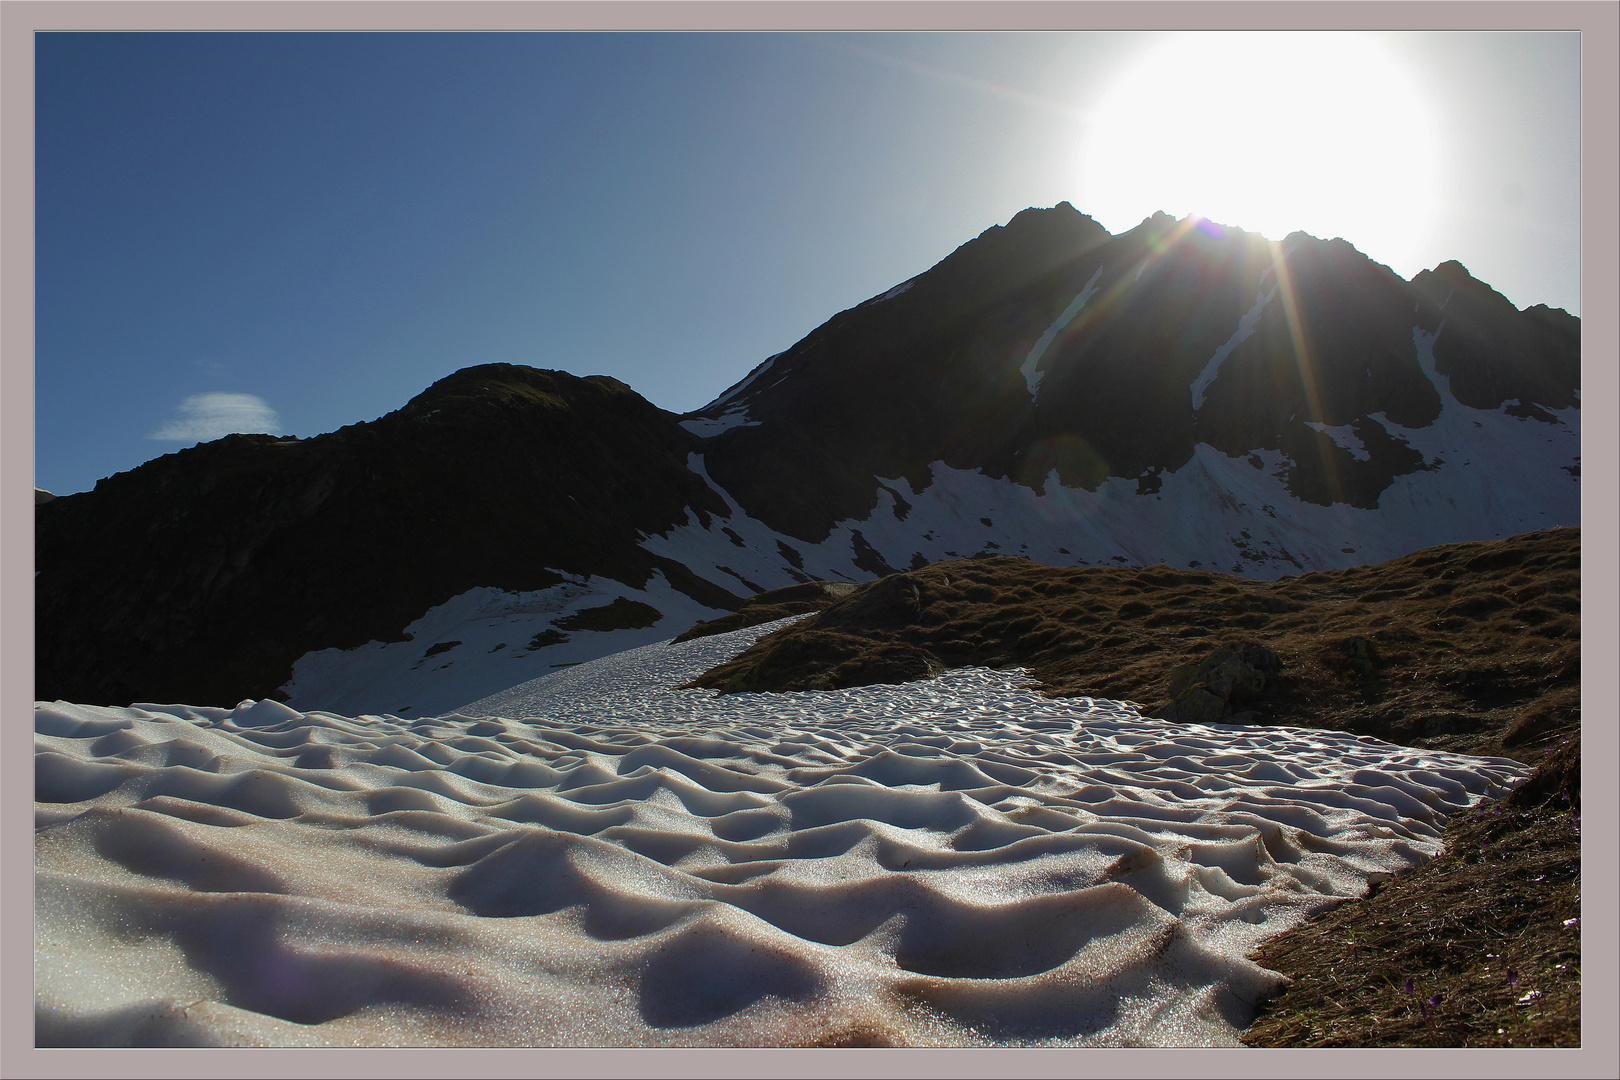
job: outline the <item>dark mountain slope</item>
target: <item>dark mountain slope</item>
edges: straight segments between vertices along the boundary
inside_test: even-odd
[[[604,575],[639,587],[656,570],[709,607],[735,607],[739,598],[636,546],[637,533],[665,530],[695,513],[728,513],[722,501],[684,465],[695,438],[619,381],[506,365],[490,365],[457,371],[384,418],[307,440],[237,435],[172,454],[98,483],[94,491],[56,499],[37,508],[37,696],[86,702],[171,701],[222,703],[269,695],[288,680],[294,660],[313,649],[395,640],[423,611],[475,586],[536,590],[561,580],[554,571]]]
[[[1027,296],[1051,292],[1049,280],[1110,237],[1102,227],[1064,203],[1052,211],[1026,210],[959,248],[930,270],[882,296],[836,316],[751,375],[745,398],[756,426],[733,427],[704,446],[709,473],[753,516],[779,532],[811,542],[823,540],[836,520],[866,517],[877,503],[874,476],[902,476],[925,486],[931,460],[976,461],[1001,454],[1025,405],[1005,392],[1009,374],[984,326],[1033,325]],[[733,401],[725,396],[694,416],[719,417],[729,411]]]
[[[1238,458],[1263,449],[1282,453],[1287,490],[1303,502],[1373,508],[1394,479],[1430,467],[1395,428],[1425,428],[1439,417],[1443,399],[1423,369],[1418,330],[1432,334],[1449,318],[1435,345],[1436,369],[1471,407],[1492,409],[1515,397],[1540,420],[1578,403],[1578,321],[1559,311],[1520,311],[1451,262],[1409,284],[1344,242],[1294,234],[1278,245],[1239,230],[1158,215],[1113,238],[1066,203],[1050,210],[1029,210],[965,245],[928,273],[833,319],[693,417],[716,427],[703,448],[709,472],[751,516],[794,538],[820,543],[839,520],[866,516],[878,502],[878,477],[905,478],[920,491],[934,461],[1041,489],[1054,470],[1061,484],[1093,490],[1108,477],[1137,478],[1147,493],[1190,461],[1199,442]],[[1323,428],[1349,428],[1358,446],[1344,446]],[[1461,283],[1445,314],[1437,306]]]
[[[1411,288],[1422,297],[1421,319],[1426,329],[1446,328],[1436,339],[1434,350],[1436,371],[1450,378],[1452,392],[1464,405],[1490,410],[1517,401],[1521,408],[1565,409],[1578,403],[1580,376],[1579,320],[1562,310],[1539,305],[1519,312],[1508,299],[1473,277],[1459,262],[1449,261],[1414,277]]]

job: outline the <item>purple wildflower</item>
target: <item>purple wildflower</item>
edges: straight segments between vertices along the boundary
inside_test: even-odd
[[[1510,986],[1516,987],[1519,982],[1519,977],[1517,972],[1513,969],[1509,969],[1507,973],[1507,980]]]
[[[1409,995],[1414,994],[1415,992],[1414,980],[1409,976],[1403,987],[1403,992]]]

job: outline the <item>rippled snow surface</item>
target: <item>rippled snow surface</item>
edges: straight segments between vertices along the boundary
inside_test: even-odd
[[[1431,753],[1335,733],[1295,729],[1165,725],[1112,701],[1043,699],[1016,673],[961,669],[922,683],[834,692],[727,696],[666,689],[740,650],[770,626],[677,645],[657,645],[580,665],[432,720],[295,712],[274,702],[212,708],[36,706],[36,997],[39,1044],[631,1044],[1229,1044],[1279,978],[1242,958],[1258,944],[1339,898],[1361,894],[1368,874],[1407,867],[1436,853],[1443,816],[1520,778],[1516,763]]]

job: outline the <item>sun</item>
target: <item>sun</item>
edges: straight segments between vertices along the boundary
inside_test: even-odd
[[[1081,145],[1079,205],[1113,232],[1128,229],[1158,209],[1180,217],[1193,213],[1278,240],[1297,229],[1325,238],[1341,236],[1374,258],[1410,276],[1436,212],[1439,140],[1431,108],[1413,79],[1375,36],[1347,32],[1208,32],[1176,35],[1152,49],[1117,81],[1099,102]]]

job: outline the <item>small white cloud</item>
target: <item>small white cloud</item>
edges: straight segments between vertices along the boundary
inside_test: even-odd
[[[158,441],[199,442],[212,440],[234,433],[277,433],[280,424],[278,414],[261,398],[252,394],[217,392],[190,395],[176,406],[175,413],[146,437]]]

